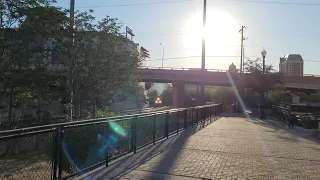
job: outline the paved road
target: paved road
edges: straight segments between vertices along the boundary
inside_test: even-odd
[[[197,130],[189,130],[168,140],[159,143],[154,146],[144,149],[136,154],[111,165],[109,168],[101,168],[86,177],[92,179],[184,179],[269,179],[320,179],[320,146],[318,142],[306,139],[281,125],[276,125],[268,121],[250,120],[245,118],[235,117],[222,117],[222,118],[203,128],[199,127]]]

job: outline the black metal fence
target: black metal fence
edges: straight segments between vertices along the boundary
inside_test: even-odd
[[[289,123],[289,119],[292,118],[294,123],[297,125],[302,126],[307,129],[314,129],[318,128],[318,123],[320,120],[320,112],[303,112],[295,111],[295,107],[294,109],[292,109],[289,107],[273,106],[272,109],[272,115],[276,117],[278,119],[282,121],[287,124]]]
[[[211,122],[213,118],[218,116],[223,110],[222,105],[210,105],[184,109],[166,110],[166,111],[141,114],[118,117],[89,120],[65,123],[5,131],[0,132],[0,179],[67,179],[89,171],[103,165],[107,166],[109,162],[114,160],[119,157],[129,153],[134,153],[140,148],[152,144],[161,139],[167,138],[171,135],[178,133],[184,129],[194,126],[206,120]]]

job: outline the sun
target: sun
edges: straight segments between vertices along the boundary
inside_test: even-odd
[[[202,17],[203,16],[202,12],[195,13],[188,18],[184,25],[183,30],[187,32],[188,35],[182,38],[182,46],[190,48],[190,53],[194,54],[201,54],[201,50],[202,48],[201,43],[203,35],[206,40],[206,56],[230,56],[234,54],[235,50],[240,41],[239,32],[238,34],[239,28],[236,19],[226,11],[213,9],[207,9],[207,18],[206,25],[205,29],[202,28],[203,24]]]

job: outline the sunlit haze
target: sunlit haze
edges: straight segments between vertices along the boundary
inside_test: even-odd
[[[244,35],[248,39],[244,41],[245,49],[245,56],[253,59],[261,56],[260,52],[264,46],[268,52],[266,60],[267,64],[272,64],[278,70],[279,58],[287,54],[301,54],[304,60],[305,74],[318,74],[316,68],[320,61],[317,54],[319,43],[320,28],[317,17],[319,17],[319,6],[315,5],[311,5],[280,4],[288,2],[287,0],[277,0],[281,3],[270,3],[267,1],[250,2],[246,1],[216,0],[207,0],[207,27],[205,32],[207,41],[206,56],[206,69],[227,69],[232,62],[239,68],[240,60],[240,35],[239,31],[242,25],[247,26]],[[179,68],[186,67],[200,68],[201,57],[202,20],[203,0],[183,0],[179,1],[161,0],[119,0],[115,1],[97,0],[76,0],[76,10],[83,10],[93,9],[98,20],[106,15],[117,18],[123,23],[124,27],[129,26],[136,35],[133,40],[149,50],[151,57],[147,62],[147,66],[161,67],[162,51],[161,42],[164,47],[164,67],[175,67]],[[58,5],[68,9],[69,6],[69,0],[58,0]],[[315,3],[315,1],[310,0],[298,1],[296,0],[291,2]]]

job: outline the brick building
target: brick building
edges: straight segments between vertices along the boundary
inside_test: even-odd
[[[303,63],[304,65],[303,59],[300,54],[290,54],[288,55],[280,58],[279,69],[279,71],[282,73],[286,76],[303,76]]]

